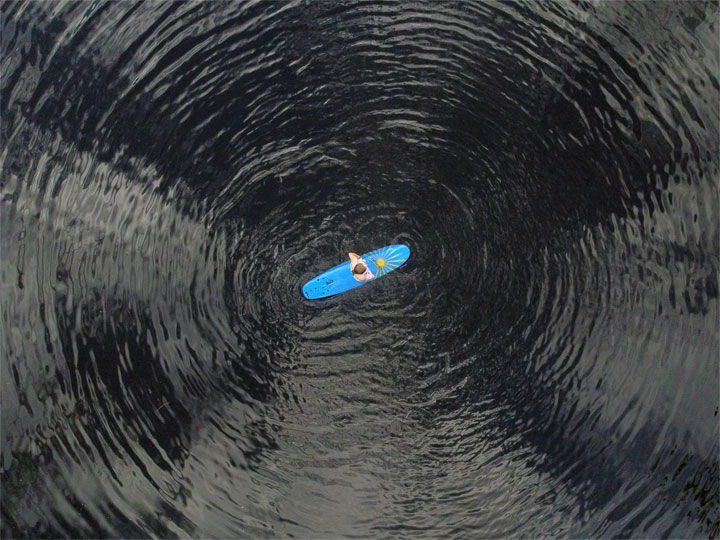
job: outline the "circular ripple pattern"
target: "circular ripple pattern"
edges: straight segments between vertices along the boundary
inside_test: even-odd
[[[718,285],[718,11],[716,3],[455,3],[360,2],[3,3],[0,65],[2,361],[2,537],[362,537],[719,536]],[[406,266],[375,283],[323,301],[309,302],[301,295],[301,284],[347,256],[393,243],[407,243],[413,252]]]

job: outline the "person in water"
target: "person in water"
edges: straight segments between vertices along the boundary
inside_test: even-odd
[[[348,254],[350,258],[352,274],[355,279],[359,281],[366,281],[370,280],[374,278],[373,274],[368,267],[366,261],[361,257],[355,253],[351,252]]]

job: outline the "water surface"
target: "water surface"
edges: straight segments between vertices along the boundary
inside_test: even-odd
[[[482,2],[27,2],[2,3],[0,70],[0,240],[2,428],[2,537],[543,537],[715,537],[719,535],[718,192],[718,4],[714,3]],[[403,269],[339,297],[311,303],[300,294],[304,282],[347,257],[395,242],[410,245],[413,255]]]

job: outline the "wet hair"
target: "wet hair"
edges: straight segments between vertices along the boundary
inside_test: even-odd
[[[352,270],[354,274],[359,274],[357,275],[363,274],[366,272],[367,268],[364,264],[360,263],[358,263]]]

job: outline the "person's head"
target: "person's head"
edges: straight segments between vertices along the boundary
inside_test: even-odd
[[[364,264],[360,263],[359,263],[353,267],[353,273],[357,275],[361,275],[365,273],[367,269],[367,268]]]

